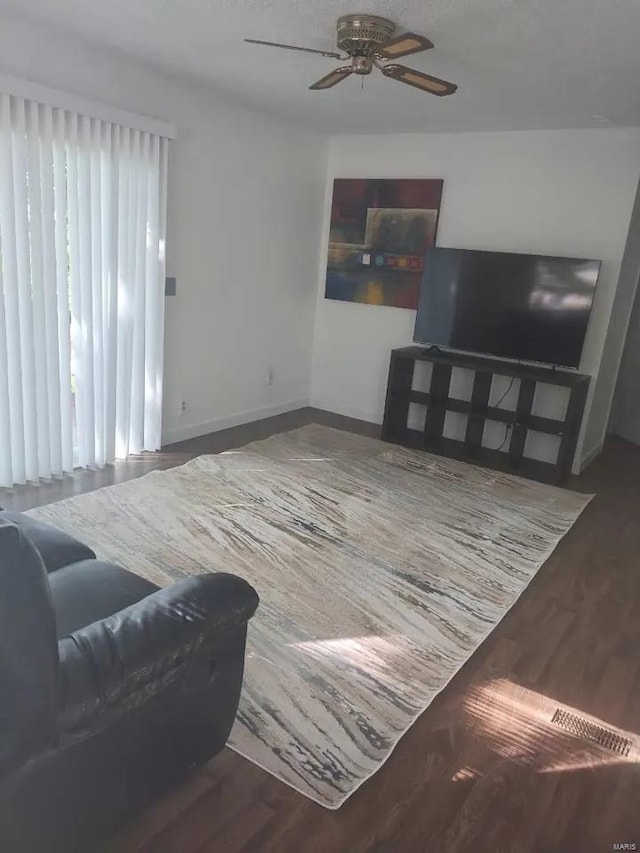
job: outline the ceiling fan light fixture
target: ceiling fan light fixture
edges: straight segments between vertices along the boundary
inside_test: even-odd
[[[362,57],[357,56],[352,58],[352,70],[354,74],[361,75],[367,75],[371,73],[373,66],[373,58],[364,56]]]

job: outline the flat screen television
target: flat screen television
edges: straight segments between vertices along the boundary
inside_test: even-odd
[[[435,248],[427,250],[415,324],[414,339],[418,343],[448,347],[453,349],[575,368],[579,365],[600,267],[600,261],[571,258],[459,249]]]

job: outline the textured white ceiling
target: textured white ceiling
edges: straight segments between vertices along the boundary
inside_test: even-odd
[[[327,132],[377,132],[585,127],[601,124],[640,126],[640,0],[67,0],[65,0],[2,0],[0,5],[18,15],[33,18],[118,49],[173,72],[187,74],[256,106]],[[430,37],[436,49],[404,59],[405,64],[458,83],[459,92],[442,100],[376,74],[362,80],[353,77],[324,92],[309,91],[307,87],[337,64],[335,60],[245,44],[244,37],[286,42],[321,49],[335,49],[335,21],[340,15],[357,11],[390,17],[401,30],[409,29]]]

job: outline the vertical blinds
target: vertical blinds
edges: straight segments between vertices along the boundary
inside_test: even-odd
[[[100,465],[122,456],[160,448],[164,317],[164,279],[168,138],[9,95],[0,95],[0,486],[63,474],[75,466]]]

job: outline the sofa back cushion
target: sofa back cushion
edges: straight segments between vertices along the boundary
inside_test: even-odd
[[[0,514],[0,519],[8,520],[15,524],[37,549],[45,566],[46,571],[50,573],[70,564],[84,560],[95,559],[95,553],[85,544],[54,526],[38,520],[18,511],[2,510]]]
[[[15,524],[0,518],[0,778],[6,776],[12,769],[53,739],[55,732],[58,656],[55,623],[45,568],[37,550]]]

